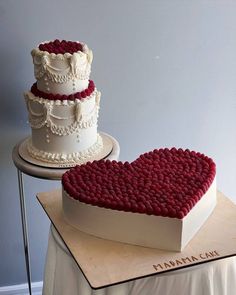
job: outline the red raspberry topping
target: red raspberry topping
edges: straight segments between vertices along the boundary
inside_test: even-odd
[[[88,88],[84,90],[83,91],[68,95],[55,94],[47,93],[44,92],[39,90],[37,87],[37,83],[34,83],[31,88],[31,92],[37,97],[38,97],[50,100],[73,100],[78,99],[82,100],[86,98],[92,94],[95,89],[95,85],[93,81],[91,80],[89,80]]]
[[[137,213],[183,219],[206,192],[212,183],[215,177],[216,171],[215,163],[209,158],[202,154],[187,150],[173,148],[171,149],[159,149],[142,155],[132,163],[124,162],[126,163],[104,160],[96,161],[72,168],[63,175],[62,182],[65,191],[72,197],[82,202],[93,205],[107,208]]]
[[[83,46],[81,43],[77,42],[67,41],[63,40],[61,41],[57,39],[56,40],[46,43],[42,43],[38,46],[41,51],[45,51],[49,53],[62,54],[68,53],[73,54],[74,52],[83,51]]]

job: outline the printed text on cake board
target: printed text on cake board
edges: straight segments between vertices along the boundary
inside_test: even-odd
[[[160,271],[183,266],[188,264],[197,263],[204,260],[208,260],[212,258],[219,257],[220,255],[218,251],[214,250],[215,251],[204,252],[206,253],[201,253],[197,255],[193,255],[180,258],[171,260],[164,262],[156,264],[153,264],[153,268],[157,271]]]

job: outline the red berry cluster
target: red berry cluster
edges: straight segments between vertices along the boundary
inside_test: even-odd
[[[95,85],[93,81],[91,80],[89,80],[88,88],[84,90],[83,91],[68,95],[63,95],[57,94],[47,93],[40,91],[37,87],[37,83],[34,83],[31,88],[31,92],[37,97],[39,97],[50,100],[73,100],[77,99],[82,100],[91,95],[95,89]]]
[[[193,207],[198,202],[208,189],[213,181],[216,173],[216,167],[213,160],[202,154],[192,151],[173,148],[169,149],[158,149],[142,155],[138,159],[131,163],[105,160],[96,161],[72,168],[63,175],[62,180],[62,184],[66,192],[75,199],[85,203],[102,207],[130,212],[144,213],[150,215],[165,216],[182,219]]]
[[[43,43],[39,45],[39,49],[42,51],[47,51],[48,53],[63,54],[68,53],[73,54],[74,52],[83,51],[83,47],[81,43],[71,41],[67,41],[63,40],[61,41],[57,39],[55,40],[47,43]]]

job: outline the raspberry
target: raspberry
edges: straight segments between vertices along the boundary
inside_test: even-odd
[[[83,47],[81,43],[63,40],[61,41],[57,39],[54,41],[42,44],[39,45],[39,49],[42,51],[47,51],[48,53],[63,54],[68,53],[66,52],[73,54],[74,52],[83,51]]]
[[[73,93],[75,94],[65,95],[55,94],[43,92],[37,89],[37,83],[34,83],[31,88],[31,92],[36,96],[42,98],[50,100],[72,100],[85,98],[91,94],[91,90],[88,88],[91,87],[89,83],[89,85],[87,89],[81,92]]]
[[[63,175],[62,182],[64,189],[73,197],[79,199],[79,201],[97,205],[108,208],[130,212],[137,212],[141,214],[147,214],[161,216],[167,216],[173,218],[184,218],[195,204],[204,194],[211,184],[215,176],[215,166],[211,159],[207,158],[201,154],[193,153],[188,150],[176,149],[172,148],[171,150],[166,149],[156,150],[142,155],[132,163],[126,162],[125,163],[106,160],[101,160],[79,166]],[[203,173],[194,172],[194,169],[197,165],[203,167]],[[179,157],[175,157],[175,153],[180,153]],[[88,85],[91,87],[91,80]],[[154,167],[159,167],[158,171]]]

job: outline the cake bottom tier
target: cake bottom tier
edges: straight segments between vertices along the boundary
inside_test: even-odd
[[[212,184],[204,195],[196,204],[188,214],[182,219],[181,219],[127,212],[103,208],[86,204],[72,198],[63,189],[62,194],[62,202],[64,218],[69,224],[86,233],[102,238],[136,245],[173,251],[182,251],[184,248],[205,222],[215,208],[216,202],[216,179]]]
[[[88,159],[99,153],[103,147],[102,140],[97,131],[97,127],[101,93],[94,89],[91,94],[82,99],[77,99],[70,100],[66,99],[62,100],[48,99],[36,96],[31,92],[25,93],[25,97],[28,113],[29,122],[31,126],[32,136],[27,145],[28,152],[32,158],[48,163],[59,164],[77,164],[84,163]]]

